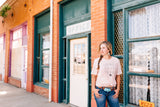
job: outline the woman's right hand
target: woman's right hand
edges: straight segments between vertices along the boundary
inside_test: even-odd
[[[100,96],[102,95],[98,93],[99,89],[94,89],[95,96],[98,98],[102,97]]]

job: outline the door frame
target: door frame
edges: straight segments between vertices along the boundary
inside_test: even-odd
[[[21,78],[22,76],[21,81],[21,87],[25,89],[26,89],[27,81],[27,70],[25,74],[24,75],[25,70],[24,72],[25,67],[25,65],[24,67],[26,57],[29,57],[27,56],[25,56],[25,51],[27,51],[27,55],[28,55],[28,53],[27,46],[23,46],[22,52],[23,56],[22,54],[22,60],[23,64],[22,65],[22,71]],[[28,62],[28,61],[27,60],[27,62]],[[22,78],[23,78],[23,79],[22,80]]]
[[[59,62],[59,71],[60,69],[59,75],[64,75],[62,76],[60,76],[59,79],[59,84],[63,83],[62,84],[63,85],[59,85],[59,93],[63,91],[64,89],[65,87],[66,89],[66,99],[63,99],[64,94],[59,94],[59,97],[63,97],[62,98],[63,101],[61,102],[67,103],[71,102],[69,101],[70,97],[70,40],[73,39],[78,39],[86,37],[87,39],[88,45],[87,49],[88,48],[88,72],[89,70],[88,75],[88,107],[92,106],[91,105],[91,72],[90,74],[91,70],[91,32],[84,32],[86,33],[77,34],[63,37],[63,38],[66,42],[67,43],[60,46],[61,49],[63,48],[63,50],[60,50],[60,52],[58,53],[65,52],[63,51],[65,49],[63,47],[65,46],[66,48],[65,53],[66,51],[66,69],[64,70],[61,69],[63,64],[63,60],[61,59],[64,59],[62,55],[60,53],[59,57],[60,57],[59,60],[60,64]],[[66,82],[66,87],[64,86],[63,81],[65,80]],[[62,72],[66,72],[66,76],[66,80],[65,78],[62,78],[65,77],[64,74],[65,76],[65,73]],[[63,90],[61,90],[62,88]]]
[[[5,34],[1,34],[3,35],[0,35],[0,37],[3,37],[3,53],[4,55],[2,61],[3,59],[3,67],[4,67],[2,71],[2,81],[4,81],[5,75]]]

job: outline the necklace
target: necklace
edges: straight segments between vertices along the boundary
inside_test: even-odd
[[[112,74],[112,68],[111,70],[112,66],[111,68],[112,64],[108,64],[109,68],[110,68],[108,74],[111,78]]]

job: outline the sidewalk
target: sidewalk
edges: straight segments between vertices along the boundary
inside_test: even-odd
[[[34,93],[25,92],[27,91],[21,88],[18,88],[9,84],[3,83],[4,82],[0,81],[0,107],[72,107],[69,105],[64,104],[52,103],[54,102],[49,103],[47,98],[41,96]]]

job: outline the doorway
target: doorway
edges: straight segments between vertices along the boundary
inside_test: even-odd
[[[5,40],[4,36],[0,36],[0,70],[1,68],[0,73],[2,76],[2,81],[4,81],[5,69]]]
[[[87,107],[88,105],[88,43],[87,38],[80,38],[78,39],[74,39],[70,40],[70,103],[79,107]]]

